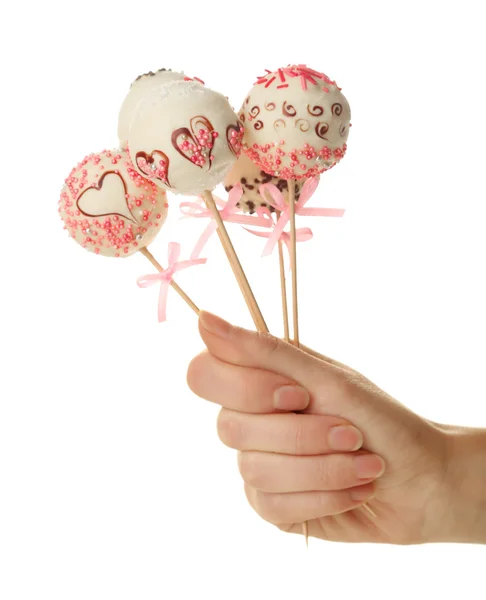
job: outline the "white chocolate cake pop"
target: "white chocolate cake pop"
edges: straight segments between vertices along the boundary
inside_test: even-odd
[[[252,214],[260,207],[269,208],[270,212],[274,212],[274,207],[268,204],[265,198],[260,195],[259,187],[263,184],[271,183],[276,186],[282,193],[286,202],[288,199],[288,181],[284,179],[267,174],[260,167],[250,160],[246,154],[242,153],[238,158],[233,167],[224,180],[224,185],[227,192],[230,192],[235,185],[240,184],[243,191],[242,199],[237,203],[238,208],[243,212],[248,212]],[[298,201],[301,190],[305,182],[304,179],[294,180],[295,194],[295,200]]]
[[[145,91],[144,97],[133,114],[128,137],[128,147],[132,161],[140,173],[160,186],[173,192],[189,195],[198,195],[207,190],[212,191],[230,170],[241,150],[241,140],[243,129],[228,101],[223,95],[204,86],[199,80],[185,78],[181,80],[172,80],[156,87],[151,87]]]
[[[58,210],[68,232],[82,247],[97,254],[112,257],[127,257],[151,243],[159,231],[165,220],[168,206],[165,192],[136,172],[126,151],[119,149],[89,155],[72,170],[66,181],[61,193]]]
[[[304,64],[279,69],[259,78],[249,93],[240,111],[239,118],[244,127],[243,149],[248,155],[263,171],[283,179],[298,179],[312,177],[334,166],[345,154],[351,116],[349,104],[337,84],[325,75],[308,68]]]
[[[118,122],[118,136],[122,148],[126,148],[128,140],[130,126],[133,114],[149,89],[159,86],[171,81],[184,79],[184,74],[165,69],[161,69],[156,72],[151,72],[141,75],[133,82],[120,110]]]

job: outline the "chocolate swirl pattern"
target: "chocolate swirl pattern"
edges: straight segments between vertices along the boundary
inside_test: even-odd
[[[297,112],[293,105],[289,104],[287,104],[287,101],[284,101],[282,109],[283,114],[286,116],[293,117],[297,115]]]
[[[334,103],[331,108],[331,111],[333,115],[339,116],[342,114],[342,110],[343,110],[342,104],[338,103]]]
[[[260,120],[259,120],[254,123],[254,129],[257,130],[261,130],[264,126],[263,122]]]
[[[286,122],[282,119],[277,119],[274,123],[273,125],[274,129],[278,131],[279,129],[287,127],[286,126]]]
[[[277,105],[273,102],[266,102],[265,105],[264,104],[266,110],[271,111],[275,110],[276,106]]]
[[[320,122],[316,125],[315,130],[316,133],[319,138],[327,140],[325,136],[327,133],[329,129],[329,124],[325,122]]]
[[[260,107],[256,105],[249,110],[249,112],[252,118],[256,118],[260,113]]]
[[[300,131],[304,132],[309,131],[310,127],[309,121],[305,119],[299,118],[295,123],[295,127],[299,129]]]
[[[322,116],[324,113],[324,109],[322,106],[316,105],[312,107],[309,105],[307,105],[307,111],[309,115],[314,116]]]

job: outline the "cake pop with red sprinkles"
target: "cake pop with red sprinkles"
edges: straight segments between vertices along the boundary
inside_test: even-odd
[[[250,159],[264,172],[284,180],[309,178],[315,176],[332,167],[344,157],[349,133],[351,114],[349,104],[338,85],[327,76],[302,65],[290,65],[272,72],[267,70],[265,75],[259,77],[247,96],[239,113],[239,118],[244,127],[243,148]]]
[[[115,149],[89,155],[73,168],[66,180],[59,199],[58,210],[65,227],[73,239],[84,248],[97,254],[110,257],[126,257],[147,246],[153,241],[165,221],[168,207],[166,193],[152,182],[141,176],[135,169],[124,149]]]

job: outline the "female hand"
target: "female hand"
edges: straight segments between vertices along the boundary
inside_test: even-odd
[[[239,465],[249,503],[262,518],[289,532],[302,533],[302,522],[308,521],[309,535],[328,540],[355,542],[379,542],[401,544],[447,541],[486,542],[486,516],[481,509],[486,485],[479,485],[486,460],[486,435],[485,431],[457,430],[437,425],[414,414],[355,371],[308,349],[298,349],[274,337],[237,328],[209,313],[201,313],[199,330],[208,350],[192,360],[188,372],[188,384],[195,394],[223,406],[218,419],[218,433],[224,444],[239,451]],[[365,503],[372,508],[376,518],[357,508]]]

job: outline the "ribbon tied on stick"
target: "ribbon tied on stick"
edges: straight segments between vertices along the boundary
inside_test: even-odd
[[[238,213],[238,209],[237,204],[243,195],[243,189],[239,184],[231,188],[227,203],[214,195],[215,204],[220,207],[220,214],[223,221],[244,225],[252,225],[267,228],[271,227],[272,221],[263,215],[254,216]],[[212,217],[212,212],[202,204],[195,202],[181,202],[180,209],[184,217],[203,218],[210,218],[211,221],[203,232],[195,246],[191,254],[191,260],[197,260],[206,244],[217,229],[217,223]]]
[[[290,236],[284,230],[290,219],[290,208],[281,191],[273,184],[269,183],[260,185],[259,190],[260,194],[280,215],[274,228],[270,234],[251,231],[251,233],[269,238],[264,248],[262,256],[265,257],[271,254],[280,238],[289,248],[290,242]],[[307,180],[302,188],[301,194],[299,200],[295,204],[295,214],[302,216],[337,217],[341,217],[345,214],[345,209],[330,208],[308,207],[305,206],[315,192],[319,182],[319,178],[314,177]],[[308,228],[296,230],[296,241],[306,241],[312,238],[312,231]]]
[[[168,246],[168,268],[161,272],[156,274],[151,274],[140,277],[137,281],[137,285],[141,288],[147,288],[160,282],[160,288],[158,308],[158,319],[160,323],[166,320],[166,315],[168,291],[175,273],[184,269],[197,265],[205,264],[208,259],[193,259],[179,262],[181,247],[179,243],[171,242]]]

